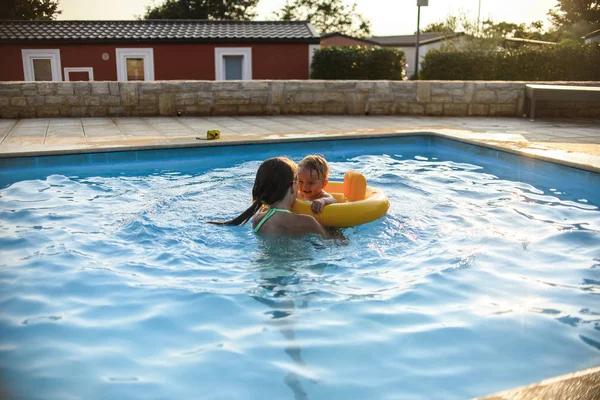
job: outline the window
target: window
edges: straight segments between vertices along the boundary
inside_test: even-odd
[[[153,48],[116,48],[117,78],[120,81],[150,81],[154,80],[154,71]]]
[[[144,81],[144,58],[127,58],[126,63],[127,81]]]
[[[24,81],[62,81],[60,59],[60,50],[56,49],[40,50],[22,49],[22,56],[24,76]]]
[[[36,58],[32,59],[33,65],[33,72],[35,81],[52,81],[52,68],[50,59],[39,59]]]
[[[243,62],[243,56],[224,56],[225,72],[225,80],[242,80]]]
[[[64,68],[64,77],[65,81],[93,81],[94,79],[93,72],[93,68],[89,67],[90,68]]]
[[[252,80],[252,53],[251,48],[215,48],[215,80]]]

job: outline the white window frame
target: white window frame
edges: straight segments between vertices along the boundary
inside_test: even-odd
[[[224,56],[243,56],[242,69],[242,80],[252,80],[252,48],[248,47],[242,48],[224,47],[226,48],[215,48],[215,80],[226,80]]]
[[[127,75],[126,58],[142,58],[144,61],[144,81],[154,81],[154,65],[153,48],[116,48],[116,54],[117,80],[120,81],[127,81]]]
[[[309,58],[308,62],[309,78],[310,80],[311,70],[311,66],[315,51],[315,50],[320,49],[320,44],[312,44],[314,45],[309,45]]]
[[[77,67],[69,68],[65,67],[64,70],[64,80],[66,81],[70,81],[69,73],[74,72],[87,72],[89,81],[93,81],[94,80],[93,69],[92,67]]]
[[[50,59],[51,63],[51,72],[53,81],[62,81],[61,67],[60,50],[58,49],[22,49],[22,56],[24,76],[24,81],[35,81],[33,62],[34,59]]]

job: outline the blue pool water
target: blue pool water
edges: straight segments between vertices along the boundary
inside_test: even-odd
[[[0,160],[0,387],[13,399],[193,399],[460,399],[479,396],[600,364],[600,175],[431,137],[400,138],[116,153]],[[254,235],[248,227],[215,227],[204,221],[232,217],[248,206],[255,171],[263,159],[280,154],[297,160],[311,152],[323,153],[331,162],[333,179],[341,179],[347,168],[362,171],[372,185],[385,190],[392,204],[387,217],[343,232],[346,239],[267,239]]]

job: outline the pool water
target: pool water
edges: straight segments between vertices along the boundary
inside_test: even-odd
[[[183,399],[461,399],[484,395],[600,364],[600,175],[441,139],[418,137],[134,152],[3,160],[0,171],[0,388],[12,399]],[[344,238],[325,240],[317,237],[269,239],[253,234],[249,226],[222,227],[206,224],[207,220],[232,218],[248,206],[254,175],[262,159],[283,154],[296,160],[316,151],[331,160],[331,180],[341,180],[347,168],[363,172],[371,185],[383,189],[392,203],[388,214],[378,221],[342,231]]]

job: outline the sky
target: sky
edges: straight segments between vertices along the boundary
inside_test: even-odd
[[[489,18],[497,22],[529,23],[538,20],[547,21],[547,12],[557,4],[557,0],[429,0],[429,6],[421,8],[420,28],[424,28],[427,24],[444,20],[447,15],[456,15],[461,12],[471,16],[475,22],[477,18],[479,3],[481,3],[480,19],[484,20]],[[344,0],[347,4],[358,3],[357,11],[372,22],[372,34],[377,36],[411,34],[416,31],[417,21],[417,0]],[[59,9],[63,11],[58,20],[132,20],[139,16],[143,15],[147,6],[152,4],[153,0],[59,0]],[[272,14],[285,4],[285,0],[259,0],[257,9],[258,15],[257,20],[274,20]],[[158,5],[163,0],[154,0]]]

